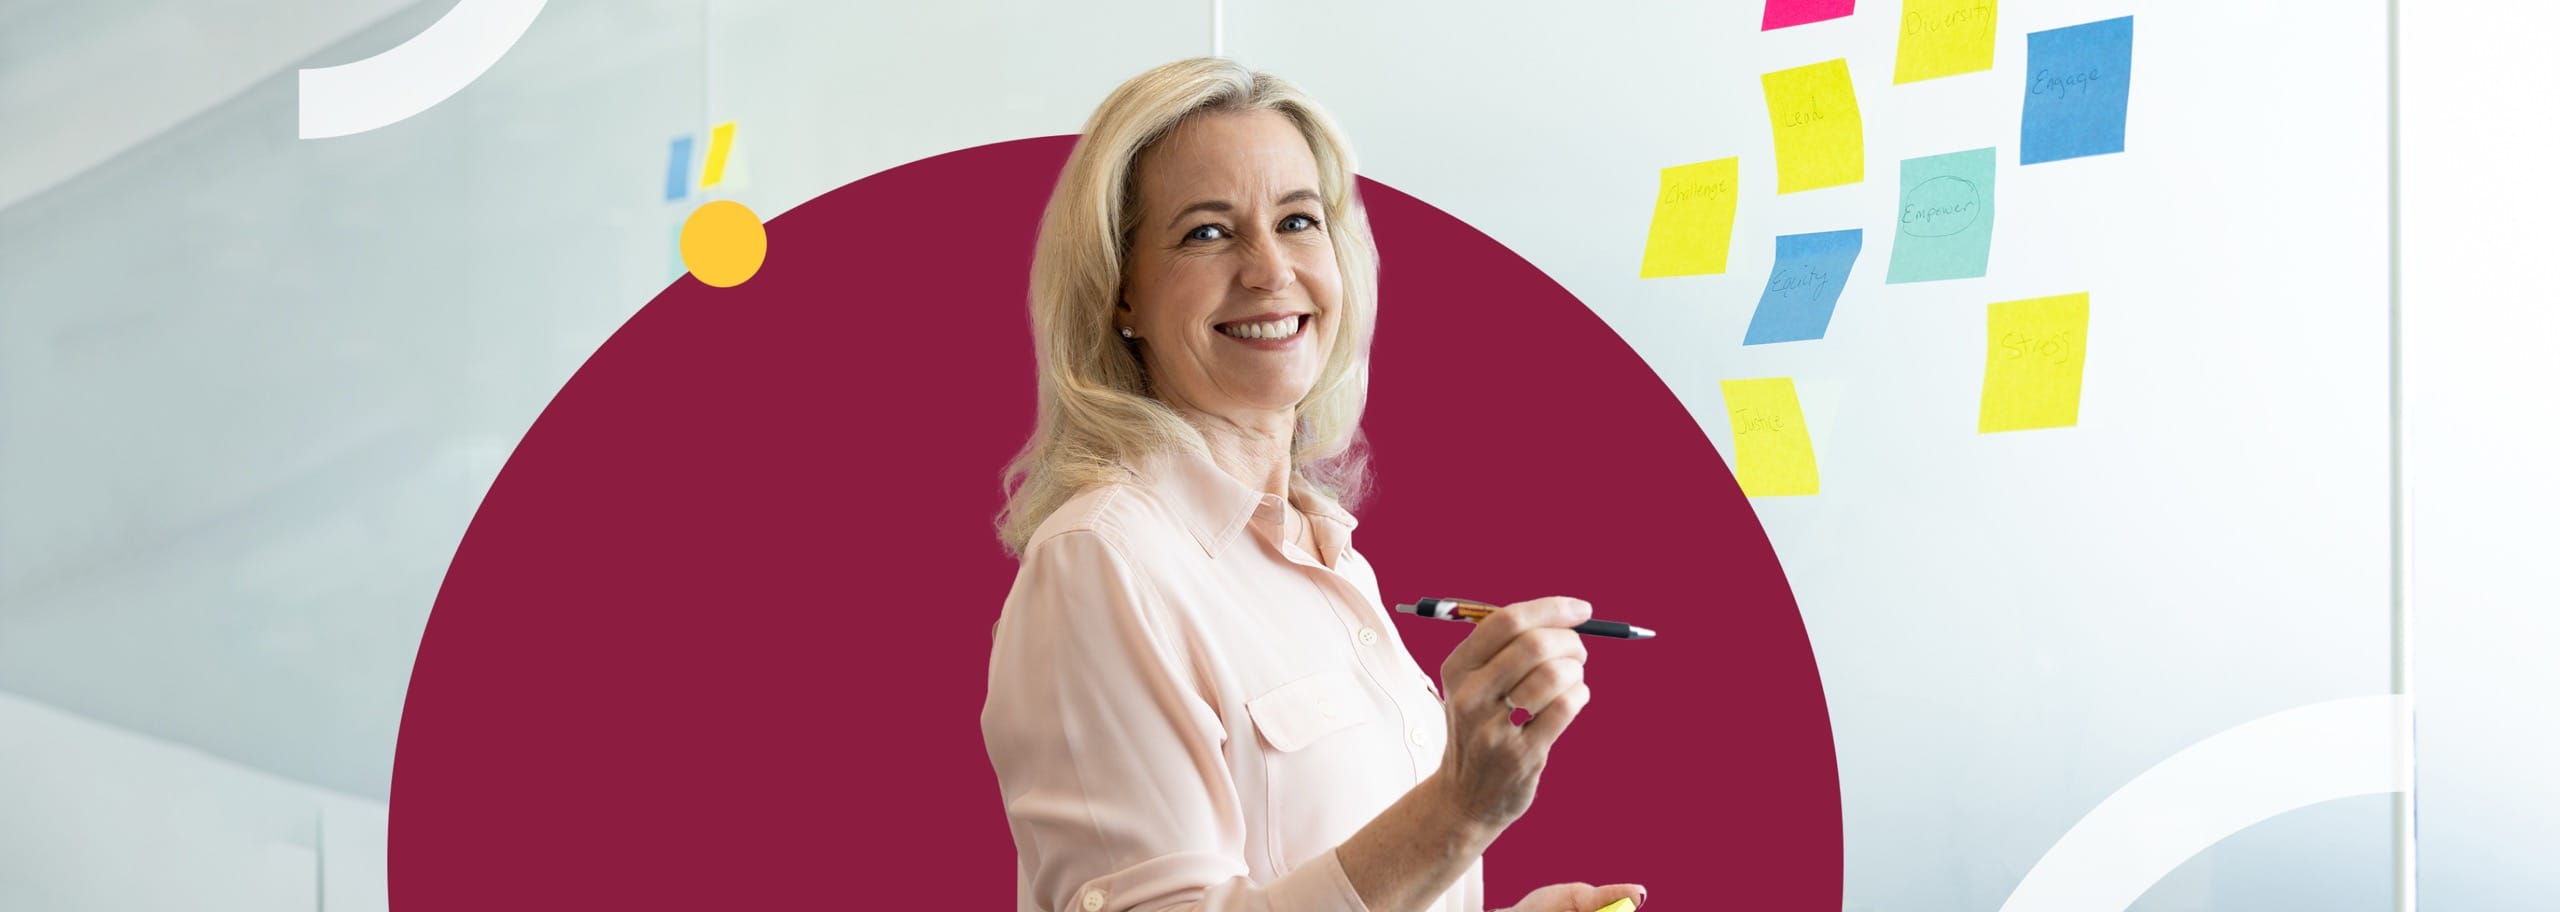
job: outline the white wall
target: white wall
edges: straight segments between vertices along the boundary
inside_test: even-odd
[[[7,694],[0,694],[0,909],[51,912],[124,912],[185,909],[197,912],[273,912],[324,908],[338,912],[388,908],[385,868],[386,804],[315,788],[214,758],[195,749],[124,731]]]
[[[2401,169],[2404,329],[2415,556],[2411,677],[2419,702],[2417,754],[2418,899],[2428,911],[2551,908],[2560,889],[2560,663],[2560,478],[2551,467],[2560,442],[2560,301],[2549,270],[2560,233],[2549,214],[2560,199],[2560,176],[2548,155],[2560,138],[2544,99],[2560,96],[2560,73],[2548,65],[2560,13],[2549,5],[2462,0],[2403,0],[2401,15]]]

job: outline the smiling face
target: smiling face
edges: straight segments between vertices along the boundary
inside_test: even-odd
[[[1136,164],[1138,207],[1116,320],[1136,332],[1142,357],[1160,399],[1178,408],[1219,416],[1241,426],[1286,432],[1294,422],[1293,410],[1314,386],[1332,349],[1340,322],[1341,279],[1326,225],[1317,164],[1297,126],[1277,111],[1202,114],[1186,120],[1140,156]]]

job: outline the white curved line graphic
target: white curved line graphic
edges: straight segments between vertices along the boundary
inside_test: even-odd
[[[2000,909],[2006,912],[2120,912],[2181,863],[2228,836],[2284,812],[2337,798],[2410,790],[2412,776],[2400,752],[2412,732],[2409,700],[2404,696],[2375,695],[2311,704],[2247,722],[2187,747],[2128,782],[2077,823],[2033,866]]]
[[[438,21],[404,43],[373,57],[340,66],[299,69],[299,137],[305,139],[336,137],[368,131],[403,120],[436,105],[478,78],[511,48],[543,8],[545,0],[461,0]]]

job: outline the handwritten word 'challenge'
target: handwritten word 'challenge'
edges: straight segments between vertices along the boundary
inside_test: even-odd
[[[1711,182],[1671,182],[1662,187],[1657,205],[1674,206],[1700,200],[1711,200],[1724,198],[1732,192],[1729,182],[1719,180]]]

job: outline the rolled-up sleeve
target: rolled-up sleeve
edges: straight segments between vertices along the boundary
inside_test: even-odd
[[[1226,759],[1227,728],[1207,696],[1185,632],[1119,543],[1104,530],[1072,529],[1033,543],[1025,554],[996,631],[981,727],[1018,853],[1025,907],[1052,912],[1195,910],[1202,912],[1367,912],[1332,850],[1305,861],[1270,883],[1253,883],[1246,875],[1246,818]]]

